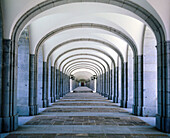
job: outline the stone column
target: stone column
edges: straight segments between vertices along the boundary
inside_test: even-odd
[[[57,68],[56,71],[56,99],[60,99],[60,72]]]
[[[135,61],[134,77],[134,83],[135,81],[134,88],[134,99],[133,110],[133,114],[140,116],[142,115],[143,99],[143,55],[139,56],[138,55]]]
[[[38,113],[38,101],[37,103],[38,95],[38,87],[37,89],[38,83],[38,69],[37,64],[38,66],[38,59],[36,55],[35,57],[35,63],[34,68],[35,66],[34,73],[34,84],[35,82],[34,87],[34,115],[37,115]]]
[[[62,98],[65,94],[65,75],[62,71],[61,84]]]
[[[69,85],[70,87],[69,82],[69,77],[70,76],[66,75],[67,79],[67,92],[65,93],[69,93],[70,89],[69,91]]]
[[[17,113],[20,115],[25,116],[29,116],[29,83],[29,41],[28,36],[29,38],[28,29],[24,29],[24,30],[21,35],[18,42],[18,56],[16,60],[14,61],[18,63],[16,69],[17,73],[16,77],[17,77],[17,96]],[[16,83],[16,78],[15,81]]]
[[[112,88],[113,83],[111,82],[113,82],[112,79],[113,79],[112,76],[112,68],[110,71],[110,86],[109,84],[110,90],[110,95],[109,99],[112,100],[113,91]]]
[[[11,131],[11,124],[10,109],[9,110],[10,104],[9,106],[10,102],[10,80],[11,82],[10,77],[10,58],[11,54],[10,53],[12,48],[11,44],[11,40],[9,40],[5,39],[4,41],[3,39],[3,61],[2,68],[3,66],[2,78],[3,82],[2,80],[2,113],[1,111],[2,115],[2,132],[7,132]]]
[[[46,69],[46,95],[47,107],[49,107],[49,101],[50,103],[49,94],[50,94],[49,89],[49,85],[50,87],[48,80],[49,82],[49,78],[51,70],[50,71],[49,73],[49,63],[45,63],[47,64]]]
[[[115,67],[114,70],[114,88],[113,99],[113,103],[116,103],[117,91],[117,67]]]
[[[97,76],[96,85],[96,89],[97,93],[101,93],[98,91],[98,82],[99,76]]]
[[[104,76],[104,95],[102,96],[107,97],[107,76],[105,71]]]
[[[3,30],[2,32],[3,28],[2,25],[3,27],[2,22],[2,16],[0,11],[0,132],[2,132],[2,113],[1,115],[2,109],[2,73],[3,63],[2,65],[3,61],[3,46],[2,42],[3,32]]]
[[[128,72],[128,67],[126,66],[128,66],[127,62],[123,64],[125,65],[121,68],[123,68],[122,73],[121,77],[122,75],[122,94],[121,103],[121,107],[126,108],[127,108],[127,104],[128,92],[128,87],[127,89],[128,85],[128,74],[127,70]]]
[[[65,81],[66,81],[65,75],[66,74],[62,73],[62,91],[63,95],[61,96],[64,96],[66,91],[65,90],[65,85],[66,85]]]
[[[101,80],[100,80],[100,77],[101,75],[97,76],[97,79],[99,79],[100,91],[98,91],[98,92],[96,91],[98,93],[100,94],[101,93]],[[96,81],[97,84],[97,80],[94,81],[94,85],[95,85],[95,81]],[[95,89],[95,86],[94,86],[94,89]],[[95,79],[96,79],[96,78]]]
[[[47,63],[45,62],[43,62],[43,85],[42,96],[43,104],[43,108],[47,107],[47,91],[46,87],[47,77]]]
[[[108,75],[108,100],[112,100],[112,91],[111,86],[112,82],[111,84],[111,77],[112,79],[111,75],[112,73],[111,72],[113,71],[109,70]]]
[[[101,94],[103,96],[104,96],[105,88],[105,76],[103,72],[102,76],[102,80],[103,90]]]
[[[17,57],[15,52],[12,46],[11,40],[5,39],[3,41],[3,52],[2,73],[2,99],[1,98],[0,100],[2,100],[1,106],[1,117],[0,122],[2,125],[2,129],[0,126],[0,131],[5,132],[7,132],[15,130],[18,126],[18,122],[17,107],[17,95],[16,91],[17,79],[15,79],[17,74],[17,68],[16,70],[17,61],[14,61],[14,57],[17,60]],[[16,51],[19,51],[17,50],[19,49],[15,48]]]
[[[63,81],[62,76],[62,72],[60,70],[60,76],[59,74],[60,77],[59,78],[60,82],[59,80],[59,84],[60,92],[59,90],[60,94],[60,97],[63,97],[63,93],[62,82]]]
[[[103,92],[103,77],[101,73],[100,77],[100,81],[101,89],[100,94],[104,93]]]
[[[116,89],[117,87],[116,92],[116,97],[115,102],[118,103],[119,101],[119,67],[117,67],[116,70],[116,78],[117,76],[116,81]]]
[[[34,95],[35,91],[34,93],[35,89],[35,65],[34,67],[35,63],[35,55],[31,54],[30,54],[30,58],[29,69],[29,115],[33,116],[35,114],[34,107],[35,103],[34,102]]]
[[[51,99],[51,103],[54,103],[55,101],[55,91],[54,87],[55,81],[55,77],[54,70],[55,70],[53,66],[51,66],[51,86],[50,93]]]
[[[166,41],[165,43],[160,43],[157,45],[157,49],[158,53],[157,52],[158,64],[158,113],[156,117],[156,127],[162,131],[170,133],[170,41]]]

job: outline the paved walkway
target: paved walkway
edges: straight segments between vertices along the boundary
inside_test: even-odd
[[[138,118],[132,115],[125,110],[120,108],[115,104],[103,97],[96,93],[84,93],[71,93],[67,94],[64,98],[55,103],[50,107],[45,110],[41,113],[33,118],[25,124],[19,127],[16,131],[9,134],[6,138],[35,138],[33,137],[40,138],[51,138],[55,137],[70,138],[75,137],[82,138],[86,137],[107,138],[121,138],[142,137],[140,138],[147,137],[168,137],[167,134],[160,132],[155,128]]]

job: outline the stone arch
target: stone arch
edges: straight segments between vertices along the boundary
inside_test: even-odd
[[[75,55],[67,57],[69,58],[77,56],[81,56],[79,55],[84,56],[85,55],[86,56],[87,55],[96,57],[102,60],[106,63],[106,62],[107,61],[102,58],[96,55],[92,54],[77,54]],[[104,70],[105,72],[106,70],[106,69],[104,65],[100,62],[96,60],[89,58],[90,59],[97,62],[102,65],[102,66]],[[60,63],[60,67],[63,62],[64,61],[66,61],[64,60],[68,58],[66,58]],[[63,69],[64,69],[67,64],[66,63],[63,67]],[[74,61],[73,59],[72,61]],[[70,60],[69,62],[71,62]],[[84,58],[83,57],[83,59],[84,59]],[[86,57],[86,59],[87,59],[87,58]],[[75,58],[75,60],[76,60],[76,59]]]
[[[101,76],[103,82],[102,83],[100,87],[100,91],[103,91],[100,93],[104,95],[105,89],[105,86],[106,88],[104,81],[105,83],[105,79],[104,72],[106,72],[106,69],[104,65],[100,62],[94,59],[92,60],[94,60],[100,64],[101,64],[104,70],[103,74]],[[84,55],[88,55],[93,56],[102,60],[109,66],[107,63],[108,62],[101,57],[93,54],[75,54],[77,55],[73,55],[66,58],[60,63],[60,65],[66,60],[69,58],[82,55],[83,56]],[[115,68],[115,64],[114,62],[114,66]],[[63,66],[63,68],[64,68],[64,67]],[[111,91],[111,93],[112,93],[112,92]]]
[[[99,73],[102,74],[103,71],[101,67],[95,63],[90,61],[86,61],[78,62],[79,61],[72,63],[73,64],[65,68],[65,71],[62,69],[64,72],[68,72],[70,68],[71,67],[75,64],[76,65],[79,65],[83,63],[88,65],[94,64],[96,67]],[[78,64],[78,63],[79,63],[80,64]],[[89,64],[89,63],[90,63],[91,64]]]
[[[122,66],[124,61],[123,56],[119,50],[115,47],[114,47],[110,44],[106,42],[100,40],[87,38],[83,38],[81,39],[75,39],[64,42],[53,48],[50,52],[47,57],[47,66],[48,64],[49,58],[52,53],[60,47],[64,46],[65,45],[73,42],[84,41],[91,41],[106,45],[107,46],[118,53],[119,53],[120,56],[122,60]],[[108,58],[112,59],[113,65],[114,63],[114,61],[111,56]],[[48,75],[48,65],[47,67],[47,77]],[[109,77],[108,77],[110,81],[110,79],[110,75],[108,75]],[[36,65],[35,63],[35,68],[37,68]],[[48,86],[47,89],[46,91],[48,91]],[[123,71],[123,66],[122,69]],[[123,84],[123,79],[122,81]],[[121,77],[123,78],[123,76]],[[108,88],[110,88],[109,86]]]
[[[108,54],[107,53],[97,49],[91,48],[74,48],[76,49],[72,49],[65,52],[58,56],[58,58],[57,57],[54,63],[54,67],[56,64],[57,60],[63,55],[64,55],[69,52],[77,50],[88,49],[97,51],[101,53],[103,53],[109,57],[115,66],[115,64],[114,59]],[[108,75],[106,71],[108,82],[112,82],[112,77],[110,76],[111,74],[111,67],[108,71]],[[122,78],[121,84],[122,86],[122,92],[121,90],[122,94],[122,98],[125,98],[123,97],[124,95],[124,87],[123,89],[124,83],[124,78],[122,73],[121,79]],[[113,92],[109,90],[112,90],[112,84],[111,87],[109,86],[106,87],[106,89],[103,91],[107,91],[107,88],[108,87],[109,98],[109,99],[113,99],[111,97],[112,93]],[[124,66],[123,68],[124,65],[122,60],[121,60],[122,66],[121,65],[122,72],[123,74],[124,72]],[[106,97],[107,96],[108,96],[106,93],[104,93]],[[107,83],[108,85],[110,84],[112,83]],[[120,105],[123,106],[123,103]],[[107,65],[108,67],[109,69],[109,65]],[[121,59],[123,59],[123,55],[122,58]],[[121,53],[120,56],[121,58]],[[124,101],[123,99],[122,101]]]
[[[35,54],[36,56],[39,48],[45,41],[46,40],[52,36],[63,31],[70,30],[68,29],[83,28],[96,28],[100,29],[105,30],[112,33],[117,35],[127,42],[131,47],[134,53],[134,57],[136,55],[138,55],[138,51],[136,47],[136,45],[133,41],[131,37],[130,39],[130,36],[128,36],[122,32],[118,30],[115,28],[108,26],[100,24],[90,23],[80,23],[76,24],[73,24],[69,25],[59,28],[58,28],[47,34],[40,40],[36,47]]]
[[[75,70],[79,68],[80,69],[87,68],[91,68],[95,73],[97,76],[99,73],[100,72],[96,69],[97,68],[91,65],[89,65],[85,64],[88,66],[83,65],[85,66],[77,66],[70,68],[69,72],[70,74]]]

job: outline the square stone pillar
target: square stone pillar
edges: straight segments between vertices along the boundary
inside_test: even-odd
[[[135,68],[134,69],[134,97],[133,112],[134,115],[142,116],[143,99],[143,55],[139,55],[141,56],[137,56],[134,61]]]
[[[51,66],[51,87],[50,91],[51,103],[54,103],[56,98],[55,95],[55,90],[54,86],[55,82],[55,73],[54,75],[55,71],[54,73],[55,70],[53,66]]]
[[[57,68],[56,71],[56,76],[55,74],[56,78],[56,86],[55,84],[56,88],[56,99],[60,99],[60,72]]]
[[[124,76],[125,78],[124,74],[125,76],[124,72],[125,68],[124,70],[124,63],[121,63],[121,82],[120,80],[121,84],[121,96],[120,103],[120,107],[124,107],[124,106],[126,103],[124,97],[125,96],[124,93]]]
[[[158,53],[157,52],[158,64],[158,99],[158,113],[156,117],[156,127],[162,131],[170,133],[170,41],[168,41],[166,42],[160,43],[157,45],[157,49]]]
[[[1,123],[0,131],[5,132],[7,132],[12,131],[17,129],[18,125],[18,118],[16,105],[17,103],[16,99],[17,99],[16,91],[10,87],[16,84],[14,83],[13,82],[14,78],[12,77],[14,69],[14,65],[12,61],[13,61],[12,59],[16,56],[12,47],[12,45],[11,40],[5,39],[3,41],[3,55],[2,72],[2,93],[1,114],[0,125]],[[16,87],[15,85],[14,87]]]
[[[37,113],[36,108],[37,110],[36,98],[37,100],[36,92],[37,94],[36,88],[37,82],[35,81],[37,81],[36,77],[37,79],[36,73],[37,75],[36,71],[35,60],[36,57],[34,56],[36,55],[30,54],[30,58],[29,69],[29,115],[36,115]]]
[[[43,83],[43,87],[42,90],[43,88],[42,93],[43,107],[43,108],[47,107],[48,103],[47,100],[48,102],[47,98],[48,100],[48,93],[46,87],[47,89],[46,85],[47,87],[47,63],[45,62],[43,62],[43,80],[42,85]]]
[[[118,103],[119,93],[119,67],[116,67],[115,72],[115,86],[114,99],[113,101],[116,103]]]
[[[122,83],[121,86],[122,84],[122,88],[121,103],[121,107],[126,108],[127,108],[128,93],[128,64],[126,61],[122,67],[123,68],[122,71],[122,76],[121,74],[122,78]]]
[[[104,87],[103,96],[106,97],[107,97],[107,80],[106,71],[104,74]]]

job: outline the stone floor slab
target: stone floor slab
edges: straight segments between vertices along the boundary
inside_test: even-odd
[[[82,92],[80,93],[70,93],[66,95],[48,108],[46,109],[38,115],[34,117],[23,125],[23,121],[19,128],[15,131],[10,133],[7,137],[8,138],[56,138],[60,137],[65,138],[82,138],[86,137],[107,138],[131,138],[138,137],[145,138],[160,137],[160,138],[169,136],[168,134],[160,132],[154,127],[145,122],[146,119],[147,122],[147,118],[145,119],[137,117],[129,113],[129,109],[120,108],[118,104],[113,103],[105,98],[96,93],[88,93]]]

